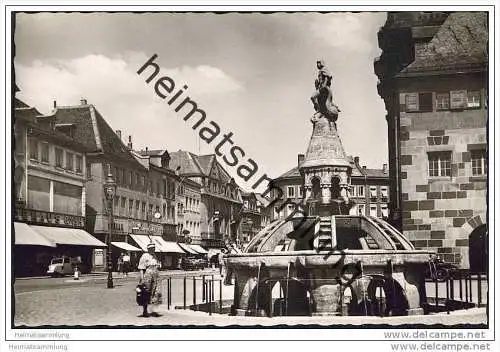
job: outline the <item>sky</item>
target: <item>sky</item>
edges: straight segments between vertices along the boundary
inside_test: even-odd
[[[265,173],[271,177],[276,177],[297,165],[297,154],[305,153],[312,130],[310,119],[314,112],[310,99],[317,74],[316,61],[322,58],[333,76],[333,100],[341,110],[337,126],[346,154],[360,157],[360,163],[370,168],[381,168],[387,161],[387,128],[383,100],[377,95],[377,79],[373,70],[373,60],[381,54],[377,42],[377,32],[386,20],[386,13],[340,13],[217,14],[205,13],[55,13],[17,14],[14,38],[16,47],[15,65],[16,83],[21,90],[17,97],[44,113],[50,113],[55,99],[58,105],[77,105],[82,97],[96,107],[114,130],[121,130],[124,141],[131,134],[134,149],[167,149],[170,153],[181,149],[201,154],[214,154],[215,143],[206,144],[171,106],[157,96],[152,85],[136,72],[153,54],[157,54],[156,62],[161,68],[160,75],[172,77],[178,87],[188,85],[184,93],[197,103],[206,113],[207,119],[216,122],[221,128],[221,133],[233,132],[233,139],[259,167],[259,174]],[[226,170],[236,179],[236,169],[221,162]],[[247,190],[254,182],[245,183],[237,180],[238,184]]]

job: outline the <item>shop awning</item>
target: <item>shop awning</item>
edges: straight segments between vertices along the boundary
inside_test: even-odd
[[[106,244],[100,241],[85,231],[81,229],[63,228],[56,227],[38,226],[31,225],[30,227],[40,234],[58,245],[73,245],[95,247],[106,247]]]
[[[56,244],[39,233],[37,232],[28,225],[24,223],[14,222],[14,226],[15,234],[14,233],[15,241],[15,245],[34,245],[52,247],[56,247]]]
[[[162,238],[158,236],[152,236],[156,242],[160,247],[160,251],[166,253],[180,253],[184,254],[184,252],[182,248],[175,242],[170,241],[166,241]]]
[[[142,250],[125,242],[111,242],[112,245],[118,248],[128,251],[142,251]]]
[[[195,245],[190,245],[191,248],[200,254],[207,254],[208,252],[203,248],[199,245],[193,244]]]
[[[193,254],[198,255],[199,253],[193,249],[188,245],[184,243],[178,243],[178,244],[185,252],[189,254]]]
[[[176,244],[178,243],[163,240],[160,236],[154,236],[140,235],[130,234],[130,236],[139,246],[143,251],[147,251],[147,245],[152,241],[155,245],[155,252],[172,253],[186,253]]]
[[[147,246],[151,241],[150,236],[144,235],[129,234],[129,235],[137,244],[141,249],[142,251],[147,252]],[[155,242],[155,252],[160,252],[160,251],[159,247],[158,247]]]

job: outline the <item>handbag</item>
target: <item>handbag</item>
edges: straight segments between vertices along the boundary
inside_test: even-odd
[[[138,284],[136,287],[136,302],[139,306],[143,306],[148,303],[149,299],[148,294],[148,292],[145,285],[143,284]]]

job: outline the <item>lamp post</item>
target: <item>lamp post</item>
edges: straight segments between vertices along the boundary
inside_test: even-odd
[[[112,228],[113,220],[113,205],[114,197],[116,193],[116,184],[111,173],[111,168],[108,163],[108,173],[106,181],[104,185],[104,193],[107,201],[108,219],[108,233],[106,242],[108,251],[107,254],[107,265],[108,273],[107,284],[107,288],[113,288],[112,265],[111,254],[112,256],[111,245]]]

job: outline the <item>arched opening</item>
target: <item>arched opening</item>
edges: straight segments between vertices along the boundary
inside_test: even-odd
[[[340,178],[338,177],[333,177],[331,181],[331,189],[330,187],[331,194],[331,198],[332,200],[339,199],[341,195],[340,180]]]
[[[318,177],[314,177],[311,181],[312,187],[312,199],[315,200],[320,200],[321,198],[321,182],[319,178]]]
[[[469,267],[472,272],[477,272],[482,273],[487,272],[488,266],[488,231],[487,226],[488,225],[484,224],[479,226],[470,233],[469,240]]]

